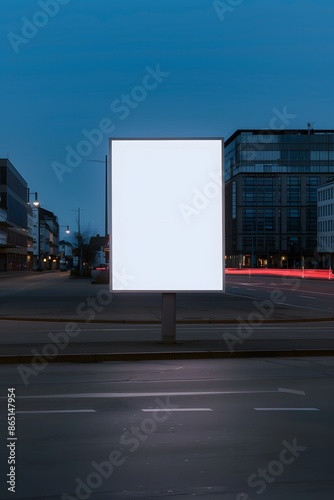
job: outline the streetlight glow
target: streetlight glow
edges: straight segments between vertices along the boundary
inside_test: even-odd
[[[36,236],[37,244],[37,252],[36,256],[37,260],[37,270],[39,271],[41,270],[40,241],[40,236],[41,238],[40,232],[41,228],[40,227],[40,203],[38,200],[38,193],[36,192],[30,192],[30,190],[28,187],[28,199],[27,201],[29,205],[30,203],[30,195],[35,195],[35,199],[33,202],[34,208],[38,208],[37,213],[37,232]]]
[[[27,203],[30,204],[30,197],[31,195],[35,195],[35,200],[33,201],[33,205],[37,207],[38,205],[39,207],[40,203],[38,200],[38,192],[30,192],[30,190],[28,187],[27,192],[28,192],[27,197]]]
[[[39,206],[40,204],[40,203],[37,198],[37,191],[35,194],[35,200],[33,201],[33,205],[35,206]]]

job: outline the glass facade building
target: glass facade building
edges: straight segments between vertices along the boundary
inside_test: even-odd
[[[317,187],[334,178],[334,130],[237,130],[225,143],[226,244],[226,266],[231,267],[314,267],[320,264],[316,258],[317,250]]]

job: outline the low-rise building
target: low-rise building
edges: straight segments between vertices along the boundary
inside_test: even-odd
[[[70,243],[64,240],[60,240],[59,243],[59,269],[62,271],[68,270],[72,268],[73,266],[73,245]]]
[[[9,160],[2,158],[0,161],[0,271],[23,270],[27,268],[27,239],[28,235],[27,220],[27,183]]]
[[[59,237],[59,227],[58,220],[54,213],[47,210],[39,206],[35,206],[32,208],[33,218],[33,239],[34,269],[43,270],[54,270],[59,268],[59,251],[58,247]]]

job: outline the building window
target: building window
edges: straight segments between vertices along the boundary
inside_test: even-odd
[[[317,187],[320,183],[320,178],[317,176],[313,176],[311,177],[307,177],[306,190],[307,190],[306,195],[306,199],[307,203],[314,204],[316,203],[317,199]]]
[[[256,231],[256,213],[255,209],[244,209],[243,212],[243,231],[244,233]]]
[[[2,185],[6,185],[7,183],[7,168],[3,166],[1,167],[0,168],[0,184]]]
[[[6,209],[7,207],[7,194],[3,192],[1,193],[0,194],[0,207]]]
[[[300,209],[288,209],[287,212],[287,228],[288,232],[300,232],[301,230],[301,213]]]
[[[301,181],[300,177],[295,177],[291,176],[288,178],[287,193],[287,203],[290,205],[300,205],[301,201]]]
[[[237,190],[236,183],[234,180],[232,183],[232,219],[236,219],[237,213]]]
[[[294,252],[300,251],[300,238],[296,236],[290,236],[292,237],[288,237],[287,246],[291,253],[296,253]]]
[[[308,207],[306,210],[306,231],[309,232],[316,232],[317,228],[317,207]]]
[[[244,179],[243,200],[243,204],[246,206],[271,206],[275,203],[276,183],[276,179],[271,177],[248,177]]]

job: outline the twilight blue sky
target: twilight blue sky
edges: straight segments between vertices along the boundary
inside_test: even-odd
[[[314,122],[314,128],[334,128],[332,116],[333,105],[334,1],[327,0],[94,0],[1,0],[0,56],[1,88],[0,157],[8,157],[28,183],[31,191],[38,191],[42,206],[56,214],[61,225],[69,224],[74,231],[77,224],[76,208],[81,207],[81,225],[101,235],[104,231],[104,165],[87,160],[103,160],[108,152],[108,137],[161,137],[211,136],[228,138],[237,128],[306,128],[308,121]],[[101,127],[102,122],[104,131],[91,137],[96,143],[80,150],[83,140],[87,140],[83,132]],[[66,159],[66,154],[78,148],[81,154]],[[163,75],[155,79],[148,74],[159,69]],[[278,118],[285,108],[285,119]],[[61,237],[65,236],[65,228],[61,228]]]

